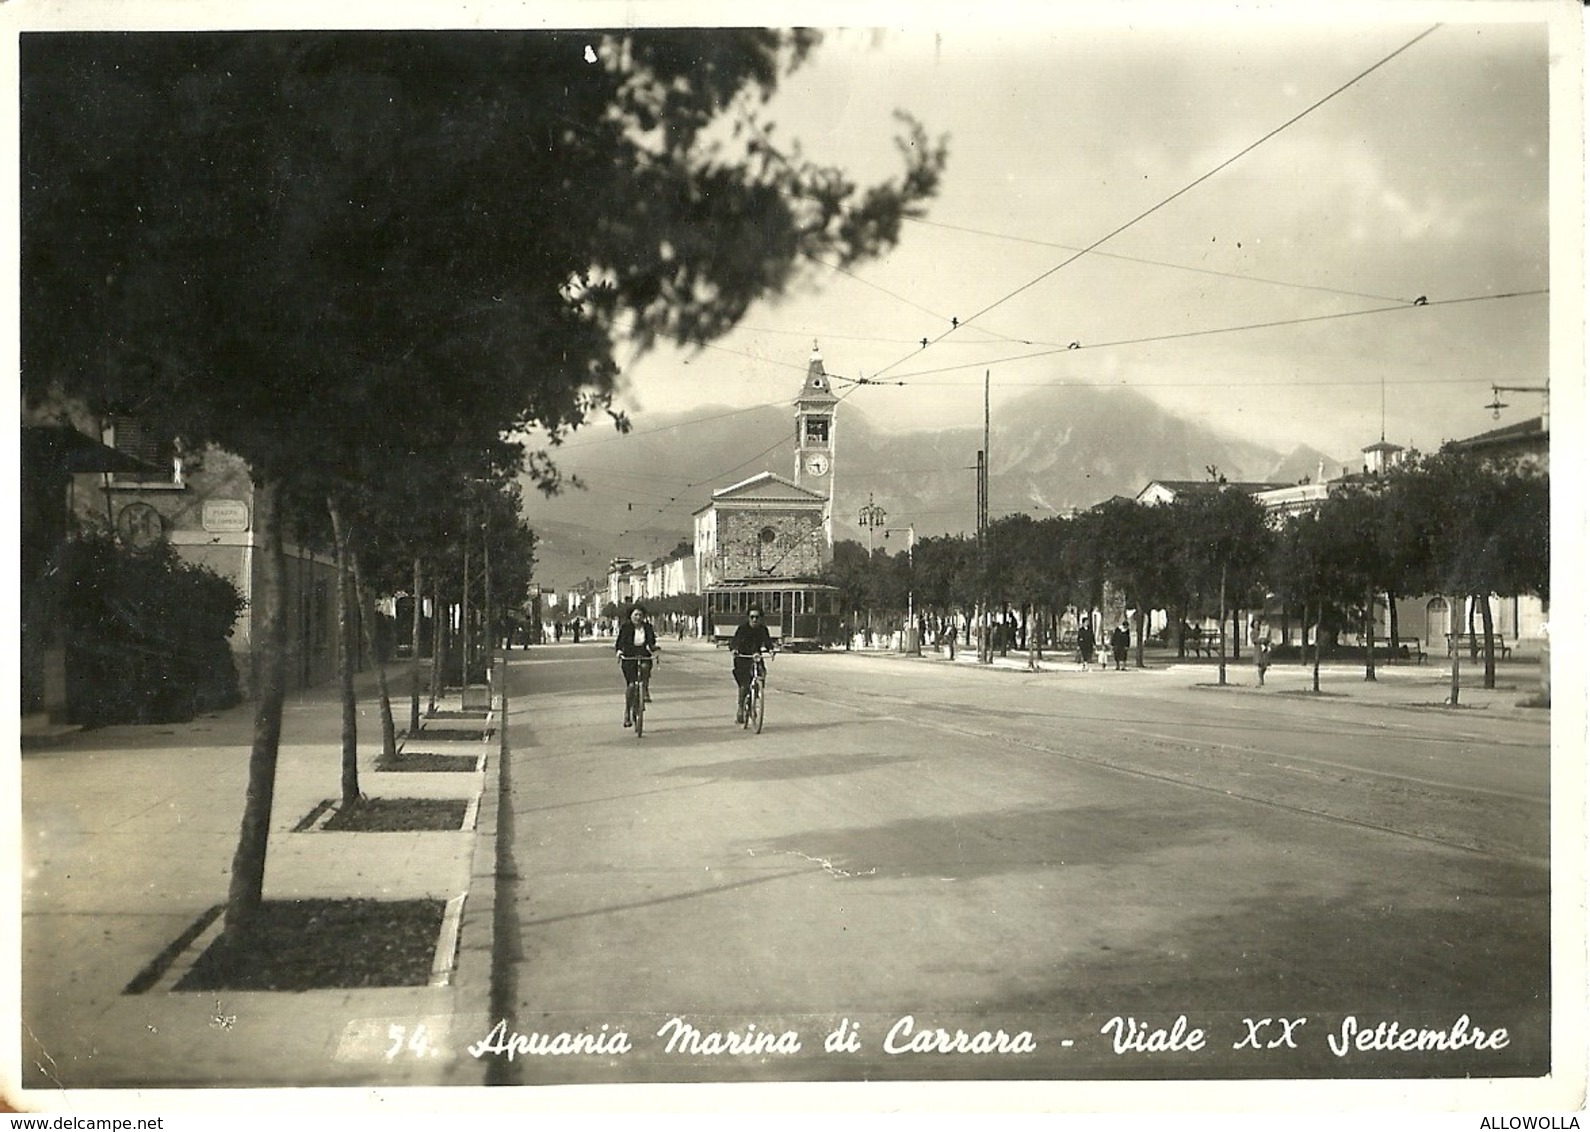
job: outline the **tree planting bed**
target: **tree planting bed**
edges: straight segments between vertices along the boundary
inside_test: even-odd
[[[461,755],[425,752],[403,753],[393,760],[380,759],[374,769],[379,772],[473,772],[479,768],[479,755]]]
[[[172,988],[177,991],[295,991],[429,985],[447,902],[433,899],[390,901],[351,899],[266,901],[238,944],[229,948],[219,936]]]
[[[387,832],[460,831],[469,806],[466,799],[390,798],[374,797],[339,806],[331,817],[318,827],[321,831],[340,832]]]

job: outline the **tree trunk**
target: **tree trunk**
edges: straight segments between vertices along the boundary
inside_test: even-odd
[[[356,553],[351,559],[353,585],[365,641],[376,669],[379,694],[382,734],[382,759],[390,763],[397,758],[395,726],[384,659],[379,653],[374,635],[375,617],[374,603],[366,600],[360,569]]]
[[[260,909],[286,686],[286,566],[282,540],[282,484],[269,478],[255,483],[253,524],[261,548],[260,567],[252,598],[257,615],[251,659],[255,684],[258,693],[244,807],[238,845],[232,860],[223,932],[226,947],[239,944]]]
[[[428,713],[432,714],[436,711],[438,695],[441,679],[441,666],[443,658],[443,629],[444,615],[439,587],[433,587],[432,597],[433,607],[433,646],[430,670]]]
[[[1133,616],[1137,628],[1135,657],[1136,667],[1141,668],[1145,667],[1144,657],[1146,622],[1142,609],[1134,609]]]
[[[1320,693],[1320,671],[1322,638],[1323,604],[1322,600],[1317,600],[1315,606],[1314,642],[1312,676],[1312,688],[1315,693]]]
[[[420,670],[422,646],[422,586],[423,576],[421,558],[415,557],[413,564],[413,581],[412,590],[413,600],[411,638],[411,681],[409,735],[416,735],[420,728],[420,697],[421,675]]]
[[[1038,671],[1038,661],[1037,650],[1038,634],[1034,621],[1037,610],[1037,606],[1035,602],[1024,607],[1026,618],[1026,639],[1028,654],[1028,671]]]
[[[1241,661],[1240,649],[1243,636],[1242,626],[1245,622],[1242,616],[1243,610],[1239,607],[1231,610],[1230,622],[1232,631],[1231,638],[1231,657],[1234,662]]]
[[[462,590],[459,621],[460,683],[460,692],[461,698],[469,683],[470,640],[469,621],[470,557],[467,530],[466,526],[465,541],[463,553]]]
[[[328,498],[327,504],[332,524],[336,552],[337,667],[341,707],[341,800],[345,806],[352,806],[360,800],[357,760],[357,705],[354,687],[353,666],[356,647],[353,622],[354,603],[350,598],[352,586],[349,564],[349,536],[336,501]]]
[[[490,550],[487,535],[487,528],[483,523],[482,532],[483,589],[483,629],[482,636],[485,647],[484,660],[484,680],[489,684],[493,667],[497,643],[497,635],[496,612],[493,605]]]
[[[1484,676],[1483,687],[1487,689],[1495,689],[1495,672],[1494,621],[1488,595],[1478,595],[1476,600],[1481,609],[1481,619],[1484,636]]]
[[[1375,592],[1372,586],[1366,589],[1366,604],[1363,622],[1366,647],[1366,659],[1365,680],[1369,682],[1377,682],[1377,677],[1374,658],[1374,614],[1373,607]]]
[[[1226,609],[1226,592],[1227,570],[1226,563],[1222,562],[1221,567],[1219,597],[1219,627],[1218,685],[1225,686],[1227,682],[1226,653],[1227,640]]]
[[[1449,609],[1448,635],[1450,662],[1450,688],[1448,706],[1458,706],[1460,697],[1460,659],[1461,637],[1458,631],[1461,623],[1456,614],[1458,598],[1453,595]]]
[[[1399,629],[1399,624],[1396,603],[1396,595],[1394,591],[1388,590],[1386,594],[1388,606],[1388,655],[1393,657],[1397,656]]]

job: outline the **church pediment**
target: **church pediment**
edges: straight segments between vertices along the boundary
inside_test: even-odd
[[[819,503],[826,502],[827,495],[809,489],[771,472],[763,472],[745,480],[713,492],[713,505],[721,505],[727,503],[776,502]]]

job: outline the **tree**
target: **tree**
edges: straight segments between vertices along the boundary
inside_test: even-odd
[[[1315,628],[1312,674],[1313,691],[1320,692],[1319,674],[1323,636],[1328,619],[1337,609],[1356,605],[1366,592],[1361,547],[1356,539],[1345,533],[1339,520],[1347,512],[1322,508],[1289,517],[1273,545],[1270,578],[1282,600],[1302,608],[1305,630],[1311,619]]]
[[[1350,486],[1331,493],[1318,507],[1318,516],[1342,575],[1342,586],[1357,596],[1348,604],[1357,608],[1361,635],[1365,645],[1365,681],[1377,680],[1374,656],[1374,610],[1377,593],[1386,593],[1389,601],[1398,584],[1398,543],[1404,536],[1398,531],[1380,483],[1369,486]]]
[[[1267,524],[1265,509],[1250,494],[1222,483],[1214,491],[1183,493],[1169,505],[1168,513],[1176,529],[1178,557],[1192,587],[1204,597],[1215,596],[1220,628],[1219,654],[1219,684],[1226,684],[1228,594],[1253,590],[1268,560],[1273,536]]]
[[[1395,470],[1387,482],[1388,506],[1399,525],[1418,531],[1417,550],[1409,559],[1408,589],[1450,595],[1453,609],[1461,608],[1465,599],[1473,598],[1483,617],[1484,687],[1495,687],[1494,631],[1488,598],[1492,595],[1534,592],[1549,601],[1549,477],[1531,468],[1491,463],[1474,453],[1448,444],[1436,453],[1414,460]],[[1458,625],[1451,633],[1452,703],[1458,703],[1460,666]]]
[[[1106,577],[1124,594],[1133,611],[1137,629],[1135,660],[1138,668],[1144,665],[1145,613],[1153,608],[1165,608],[1178,616],[1185,607],[1185,575],[1177,559],[1174,517],[1164,508],[1118,498],[1104,502],[1082,516],[1084,537],[1102,548]]]
[[[22,380],[30,395],[52,389],[144,417],[196,447],[215,443],[251,467],[260,558],[257,709],[244,812],[228,895],[224,939],[239,943],[260,904],[285,684],[284,497],[310,469],[336,468],[366,445],[414,451],[436,441],[435,420],[446,421],[453,443],[478,451],[513,433],[560,436],[611,404],[616,340],[704,342],[732,327],[754,300],[783,291],[812,256],[845,266],[886,249],[936,189],[946,150],[908,122],[900,179],[866,189],[785,149],[759,117],[766,98],[818,41],[811,32],[729,31],[57,34],[25,36],[21,44]],[[556,484],[556,467],[545,449],[525,454],[537,483]]]

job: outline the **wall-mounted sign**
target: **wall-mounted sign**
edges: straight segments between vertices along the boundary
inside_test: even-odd
[[[215,499],[204,502],[202,513],[202,526],[205,531],[214,533],[247,531],[249,527],[249,510],[247,504],[237,500]]]

